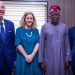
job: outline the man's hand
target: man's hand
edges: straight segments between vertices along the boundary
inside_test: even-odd
[[[42,71],[46,72],[46,65],[43,63],[41,63],[40,66],[42,70]]]
[[[69,61],[65,61],[64,63],[65,67],[65,69],[69,68],[70,64],[69,65]]]

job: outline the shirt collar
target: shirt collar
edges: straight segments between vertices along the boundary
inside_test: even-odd
[[[0,22],[2,22],[4,25],[4,19],[1,21]]]
[[[2,21],[4,29],[5,31],[5,26],[4,19]]]
[[[4,23],[4,18],[2,21],[3,25]]]

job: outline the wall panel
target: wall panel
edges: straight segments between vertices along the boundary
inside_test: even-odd
[[[68,28],[69,27],[75,26],[75,0],[47,0],[48,2],[48,9],[52,4],[56,4],[60,6],[61,8],[61,21],[65,23],[67,26],[68,24]]]

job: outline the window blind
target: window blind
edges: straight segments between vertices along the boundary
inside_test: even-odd
[[[10,1],[6,1],[4,2],[5,4],[6,10],[4,18],[5,18],[14,22],[15,28],[15,29],[20,26],[20,22],[21,18],[22,17],[24,13],[29,11],[33,13],[35,16],[37,23],[37,28],[39,29],[39,33],[40,31],[42,26],[46,21],[47,23],[47,2],[46,1],[44,2],[24,2]]]

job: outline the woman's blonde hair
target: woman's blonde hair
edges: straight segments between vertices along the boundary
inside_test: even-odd
[[[27,15],[30,14],[34,17],[33,18],[32,28],[35,28],[37,26],[35,17],[33,13],[31,12],[25,12],[21,19],[20,24],[20,25],[24,27],[26,25],[25,20]]]

